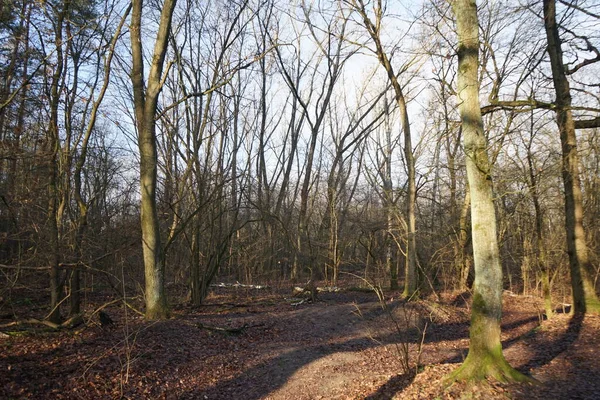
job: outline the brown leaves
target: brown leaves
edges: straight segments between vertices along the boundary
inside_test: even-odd
[[[408,331],[400,338],[382,313],[374,295],[367,293],[341,293],[323,293],[321,302],[292,308],[283,298],[243,299],[247,307],[226,308],[208,305],[196,311],[189,310],[168,321],[149,323],[137,318],[128,318],[118,309],[110,310],[115,328],[107,330],[95,325],[78,335],[68,331],[41,335],[14,337],[0,341],[0,398],[115,398],[145,398],[328,399],[418,399],[432,398],[449,399],[465,397],[486,399],[503,398],[592,398],[599,390],[600,317],[586,317],[577,333],[569,328],[570,316],[560,315],[532,332],[538,323],[537,306],[528,299],[507,299],[503,322],[505,355],[512,364],[544,382],[542,386],[517,385],[507,386],[492,382],[469,386],[462,384],[444,387],[444,377],[460,364],[468,345],[468,315],[462,309],[446,304],[439,308],[430,302],[414,306],[415,312],[426,319],[434,312],[441,312],[428,327],[421,363],[426,366],[415,376],[402,375],[395,344],[406,340],[413,349],[417,344],[414,332]],[[221,327],[226,331],[199,329],[200,325],[206,327]],[[235,300],[223,296],[212,300],[220,302]],[[236,330],[235,334],[228,334],[227,329]],[[357,314],[355,302],[362,310]]]

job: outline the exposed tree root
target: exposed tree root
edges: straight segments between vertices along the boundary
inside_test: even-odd
[[[491,354],[481,357],[473,357],[469,355],[461,366],[450,374],[446,380],[448,386],[458,381],[473,382],[483,381],[488,378],[492,378],[502,383],[528,383],[537,384],[539,381],[520,372],[512,367],[504,358],[500,353],[500,357]]]

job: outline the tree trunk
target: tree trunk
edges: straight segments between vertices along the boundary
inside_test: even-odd
[[[382,12],[381,2],[377,2],[374,8],[376,19],[375,23],[369,18],[363,1],[353,1],[352,4],[363,19],[363,23],[376,47],[375,51],[380,63],[384,68],[394,92],[394,98],[399,108],[402,129],[404,140],[403,150],[407,168],[407,190],[406,211],[407,233],[407,244],[405,274],[404,297],[414,299],[417,294],[417,261],[416,228],[416,176],[415,159],[412,147],[412,138],[406,100],[397,75],[381,42],[380,31]]]
[[[536,266],[541,275],[541,281],[546,315],[549,319],[553,313],[551,292],[550,269],[546,259],[546,251],[543,227],[543,214],[540,202],[539,186],[538,184],[539,180],[534,163],[534,156],[531,149],[534,136],[535,135],[533,117],[533,110],[532,112],[530,126],[530,138],[527,144],[527,163],[529,171],[529,179],[528,184],[534,207],[535,219],[535,230],[536,234],[534,244],[534,253],[536,257]]]
[[[200,231],[201,227],[199,221],[199,217],[195,215],[192,230],[192,237],[191,252],[192,252],[190,272],[191,305],[198,308],[202,302],[202,297],[201,282],[202,280],[200,260]]]
[[[141,217],[143,255],[145,270],[145,280],[146,318],[150,320],[167,318],[169,313],[164,288],[164,263],[165,259],[161,241],[156,197],[157,181],[157,157],[156,126],[155,119],[157,108],[158,97],[162,88],[162,73],[168,42],[168,36],[176,0],[165,0],[162,8],[150,71],[147,81],[147,89],[144,84],[144,63],[141,32],[141,23],[143,0],[133,0],[132,14],[130,31],[132,50],[132,69],[131,78],[133,86],[134,102],[140,157]]]
[[[60,251],[60,230],[61,214],[59,202],[60,193],[58,180],[60,143],[58,110],[61,92],[61,81],[64,69],[63,40],[63,23],[68,10],[68,3],[64,3],[56,15],[55,38],[56,64],[53,71],[50,92],[50,120],[47,134],[49,161],[49,182],[48,191],[49,199],[48,212],[51,255],[50,284],[51,297],[50,302],[51,311],[48,317],[49,322],[61,323],[60,306],[62,299],[62,285],[59,268],[61,256]]]
[[[544,19],[553,79],[556,95],[556,112],[562,150],[562,173],[565,192],[565,213],[567,237],[567,246],[573,295],[573,313],[584,313],[588,311],[600,314],[600,301],[596,295],[591,274],[591,268],[583,223],[583,204],[579,171],[579,162],[575,126],[571,109],[571,102],[570,85],[565,72],[561,45],[556,18],[556,0],[543,0]]]
[[[505,359],[502,352],[500,323],[502,307],[502,274],[497,237],[495,212],[492,195],[492,183],[490,173],[490,165],[487,153],[487,145],[484,133],[479,101],[478,61],[479,45],[477,8],[474,0],[455,0],[452,5],[455,16],[459,43],[458,48],[458,100],[463,132],[463,142],[471,199],[472,236],[475,274],[470,334],[470,346],[468,355],[463,365],[450,376],[454,380],[482,380],[490,376],[502,381],[524,381],[529,379],[512,368]]]
[[[459,272],[459,290],[464,291],[468,290],[469,275],[472,267],[470,255],[467,252],[467,246],[469,235],[469,211],[471,203],[470,198],[470,189],[467,183],[466,188],[465,195],[459,218],[459,231],[457,237],[455,253],[455,263],[456,271]]]
[[[392,170],[392,138],[389,107],[387,97],[384,98],[385,120],[385,131],[384,170],[383,182],[384,196],[384,204],[386,215],[386,229],[385,236],[386,258],[386,271],[389,271],[390,277],[390,290],[398,290],[399,286],[398,281],[398,271],[397,264],[393,259],[393,250],[394,208]]]
[[[412,147],[411,132],[406,101],[402,89],[392,66],[380,43],[378,42],[378,50],[380,61],[386,70],[387,74],[395,93],[395,99],[399,109],[404,140],[404,144],[403,148],[407,169],[407,190],[406,211],[407,233],[407,244],[405,272],[405,281],[403,293],[404,297],[413,299],[417,293],[417,257],[416,234],[416,178],[415,159]]]
[[[86,163],[90,140],[94,131],[100,106],[104,98],[110,82],[111,68],[115,48],[119,37],[131,9],[131,4],[126,9],[117,28],[110,41],[108,49],[104,51],[105,59],[104,66],[104,78],[98,95],[95,100],[90,99],[92,106],[90,115],[83,136],[73,174],[73,180],[74,184],[73,196],[76,202],[78,211],[78,216],[76,222],[76,233],[74,249],[74,253],[78,263],[83,261],[83,241],[88,225],[88,215],[89,209],[88,205],[84,199],[82,179],[83,175],[83,169]],[[81,286],[80,288],[81,273],[78,266],[71,272],[70,283],[70,310],[69,315],[72,317],[81,312]],[[96,73],[101,74],[100,66]],[[71,47],[73,42],[68,43]]]

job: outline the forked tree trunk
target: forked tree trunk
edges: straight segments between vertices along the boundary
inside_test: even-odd
[[[143,0],[133,0],[130,31],[132,50],[132,69],[131,78],[133,86],[135,115],[138,133],[138,143],[140,155],[141,218],[143,256],[145,269],[145,288],[146,310],[145,317],[150,320],[168,318],[168,310],[164,287],[164,263],[165,259],[161,241],[156,199],[157,179],[157,158],[156,125],[155,120],[157,108],[158,97],[162,88],[162,72],[166,53],[171,22],[176,0],[164,0],[151,65],[146,87],[144,83],[144,62],[141,32],[141,20],[143,4]]]
[[[74,252],[77,259],[78,263],[83,261],[83,242],[88,224],[88,215],[89,209],[88,205],[84,199],[82,179],[83,175],[83,169],[86,163],[89,145],[96,123],[99,110],[109,85],[111,74],[111,67],[115,49],[122,29],[131,10],[131,4],[126,9],[105,53],[104,70],[104,76],[100,91],[96,99],[92,100],[91,113],[85,129],[82,141],[73,174],[73,178],[74,186],[73,195],[77,205],[78,213]],[[69,315],[72,317],[81,312],[81,288],[80,282],[81,278],[80,274],[79,265],[71,272],[70,283],[71,293],[70,310]],[[98,74],[102,71],[98,70]]]
[[[565,213],[567,237],[567,246],[573,295],[573,313],[584,313],[588,311],[600,313],[600,302],[595,292],[583,223],[583,204],[579,171],[579,162],[575,129],[575,124],[571,109],[571,102],[570,85],[565,72],[561,45],[556,18],[556,0],[544,0],[544,18],[552,73],[556,95],[556,113],[562,149],[562,173],[565,192]]]
[[[463,141],[471,200],[472,235],[475,275],[470,334],[470,346],[468,355],[462,366],[449,377],[454,380],[482,380],[489,376],[502,381],[528,381],[527,377],[512,368],[505,359],[502,352],[500,323],[502,308],[502,274],[497,237],[495,211],[492,196],[492,182],[479,100],[478,61],[479,54],[478,20],[475,0],[455,0],[452,5],[455,16],[458,39],[458,100],[463,132]]]

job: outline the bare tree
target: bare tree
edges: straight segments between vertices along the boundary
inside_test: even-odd
[[[316,47],[316,55],[312,58],[317,62],[310,86],[308,96],[303,96],[302,88],[298,86],[300,82],[292,76],[284,61],[284,57],[280,48],[275,46],[277,58],[285,81],[304,112],[304,117],[309,126],[310,132],[309,144],[300,192],[300,206],[298,224],[298,233],[296,245],[296,255],[293,269],[297,271],[299,264],[303,264],[311,270],[311,279],[315,278],[316,271],[313,266],[316,255],[309,231],[309,196],[311,187],[314,182],[314,172],[320,135],[326,123],[326,117],[336,85],[342,74],[343,66],[355,52],[347,49],[348,45],[344,39],[348,23],[348,18],[338,6],[331,15],[322,14],[324,20],[319,22],[326,26],[325,35],[317,35],[317,24],[313,20],[315,12],[310,4],[303,2],[302,9],[309,32]],[[319,63],[324,59],[324,82],[317,83]]]
[[[594,287],[583,220],[583,199],[581,187],[579,168],[579,158],[575,131],[576,125],[572,112],[572,101],[569,82],[567,78],[567,72],[575,72],[581,66],[575,66],[569,69],[564,64],[558,25],[556,18],[556,0],[544,0],[543,4],[544,12],[544,20],[552,73],[556,97],[556,119],[560,134],[562,149],[562,172],[565,191],[565,216],[567,236],[567,246],[573,295],[574,312],[579,313],[591,312],[600,313],[600,303]],[[581,67],[588,64],[584,61]],[[595,61],[600,60],[598,56]]]
[[[491,173],[479,101],[478,57],[479,53],[479,44],[477,7],[474,0],[457,0],[452,3],[458,37],[458,94],[463,134],[463,142],[471,199],[472,236],[475,273],[471,322],[469,352],[462,366],[451,375],[451,379],[470,380],[482,380],[490,376],[502,381],[526,381],[530,379],[511,367],[505,359],[502,352],[500,321],[502,312],[502,273],[496,227],[496,217],[493,203]]]
[[[403,148],[407,171],[407,193],[406,210],[407,236],[407,259],[405,271],[405,282],[403,296],[410,298],[415,297],[417,290],[417,252],[416,229],[416,204],[417,194],[415,157],[412,142],[410,122],[407,107],[407,102],[402,85],[399,80],[399,76],[405,74],[414,60],[408,62],[397,71],[392,64],[390,57],[384,47],[381,36],[381,25],[384,14],[384,7],[381,0],[377,0],[373,5],[374,21],[370,17],[363,0],[351,0],[346,2],[360,15],[362,22],[370,37],[375,47],[374,52],[386,73],[394,92],[394,97],[400,113],[400,117],[404,140]]]
[[[141,220],[145,275],[146,318],[151,320],[167,318],[169,314],[164,287],[165,261],[161,240],[156,198],[157,182],[157,155],[156,120],[158,100],[164,83],[163,76],[164,63],[168,45],[168,39],[176,0],[165,0],[162,5],[158,29],[154,43],[154,48],[151,60],[150,71],[146,80],[144,74],[144,58],[141,27],[143,8],[143,0],[133,0],[130,32],[132,52],[132,63],[131,80],[133,88],[135,115],[140,157]]]

